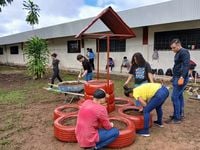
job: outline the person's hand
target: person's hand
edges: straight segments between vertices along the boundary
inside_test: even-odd
[[[78,78],[79,79],[81,79],[81,75],[79,73]]]
[[[143,111],[143,107],[140,107],[139,110],[139,112],[142,112]]]
[[[184,78],[182,77],[180,77],[178,81],[178,85],[180,85],[180,86],[184,84]]]
[[[113,122],[110,122],[111,127],[115,127],[114,126]]]
[[[126,90],[128,89],[128,87],[126,83],[123,85],[123,89]]]

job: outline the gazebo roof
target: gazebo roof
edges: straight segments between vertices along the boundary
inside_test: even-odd
[[[103,38],[108,35],[112,38],[131,38],[136,36],[132,29],[128,27],[128,26],[120,17],[111,7],[109,7],[105,9],[91,21],[89,25],[84,28],[80,33],[76,35],[76,38]],[[112,33],[104,34],[106,33],[101,33],[93,34],[95,33],[89,34],[90,33],[85,33],[98,19],[102,19],[100,20],[110,29]]]

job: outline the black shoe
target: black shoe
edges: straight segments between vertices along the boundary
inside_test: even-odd
[[[181,122],[181,120],[173,119],[169,118],[171,119],[165,121],[166,124],[180,124]]]
[[[159,121],[154,121],[154,123],[155,125],[160,127],[163,128],[164,127],[163,124],[158,122]]]

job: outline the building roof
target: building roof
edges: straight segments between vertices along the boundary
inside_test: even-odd
[[[156,4],[142,7],[130,9],[125,11],[118,12],[118,14],[124,21],[129,27],[133,28],[147,26],[157,25],[169,23],[182,22],[187,21],[200,20],[200,0],[174,0]],[[83,26],[87,26],[91,22],[93,18],[89,18],[87,19],[79,20],[72,22],[57,25],[43,28],[34,30],[11,35],[3,37],[0,37],[0,45],[4,45],[16,43],[24,42],[31,38],[31,37],[35,35],[41,37],[39,38],[47,39],[63,37],[74,36],[78,34],[81,30]],[[104,32],[109,30],[102,22],[97,22],[94,27],[87,31],[89,33]]]
[[[111,31],[113,33],[109,35],[121,38],[128,38],[135,37],[135,34],[128,26],[120,17],[111,7],[109,7],[105,9],[90,22],[80,33],[76,35],[76,38],[99,38],[99,37],[104,35],[105,37],[105,34],[90,34],[84,33],[96,22],[100,19]]]

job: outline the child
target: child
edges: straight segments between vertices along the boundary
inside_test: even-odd
[[[130,68],[130,63],[126,56],[124,56],[123,59],[121,66],[121,68],[120,72],[122,73],[122,68],[124,68],[122,67],[127,68],[128,72]]]
[[[105,91],[101,89],[97,89],[94,93],[93,96],[93,100],[86,100],[81,106],[78,114],[76,127],[75,129],[76,137],[80,146],[81,147],[87,149],[101,149],[101,148],[106,146],[115,140],[119,135],[119,131],[117,128],[113,128],[114,124],[113,123],[109,121],[108,114],[106,108],[103,106],[106,102],[106,98],[105,100],[106,95]],[[100,129],[99,126],[103,126]]]
[[[92,49],[91,48],[87,48],[88,55],[87,53],[87,55],[89,59],[89,61],[91,65],[93,70],[95,70],[94,63],[95,54],[94,53]]]
[[[115,66],[114,63],[113,59],[110,57],[108,59],[108,64],[106,66],[106,70],[108,66],[109,67],[111,68],[111,72],[114,66]]]
[[[143,111],[144,119],[144,129],[137,132],[142,136],[150,136],[149,131],[149,124],[150,112],[154,109],[156,109],[157,115],[157,121],[154,121],[154,124],[159,125],[157,126],[163,127],[162,118],[163,114],[162,110],[162,106],[169,94],[169,92],[167,88],[159,83],[145,83],[141,85],[140,86],[133,89],[131,88],[124,87],[124,93],[127,97],[131,97],[136,99],[137,100],[141,103],[140,110],[138,111]]]
[[[84,77],[85,81],[93,80],[92,79],[93,77],[92,68],[88,60],[82,55],[78,55],[77,58],[78,61],[81,62],[83,67],[84,71],[81,75],[80,73],[78,77],[79,79],[83,77]]]
[[[62,82],[62,80],[59,75],[59,62],[60,62],[57,58],[56,60],[57,55],[58,54],[54,53],[51,55],[52,59],[53,73],[51,80],[51,84],[53,84],[54,84],[54,81],[56,78],[60,81],[58,82]],[[51,85],[51,89],[53,86]]]

